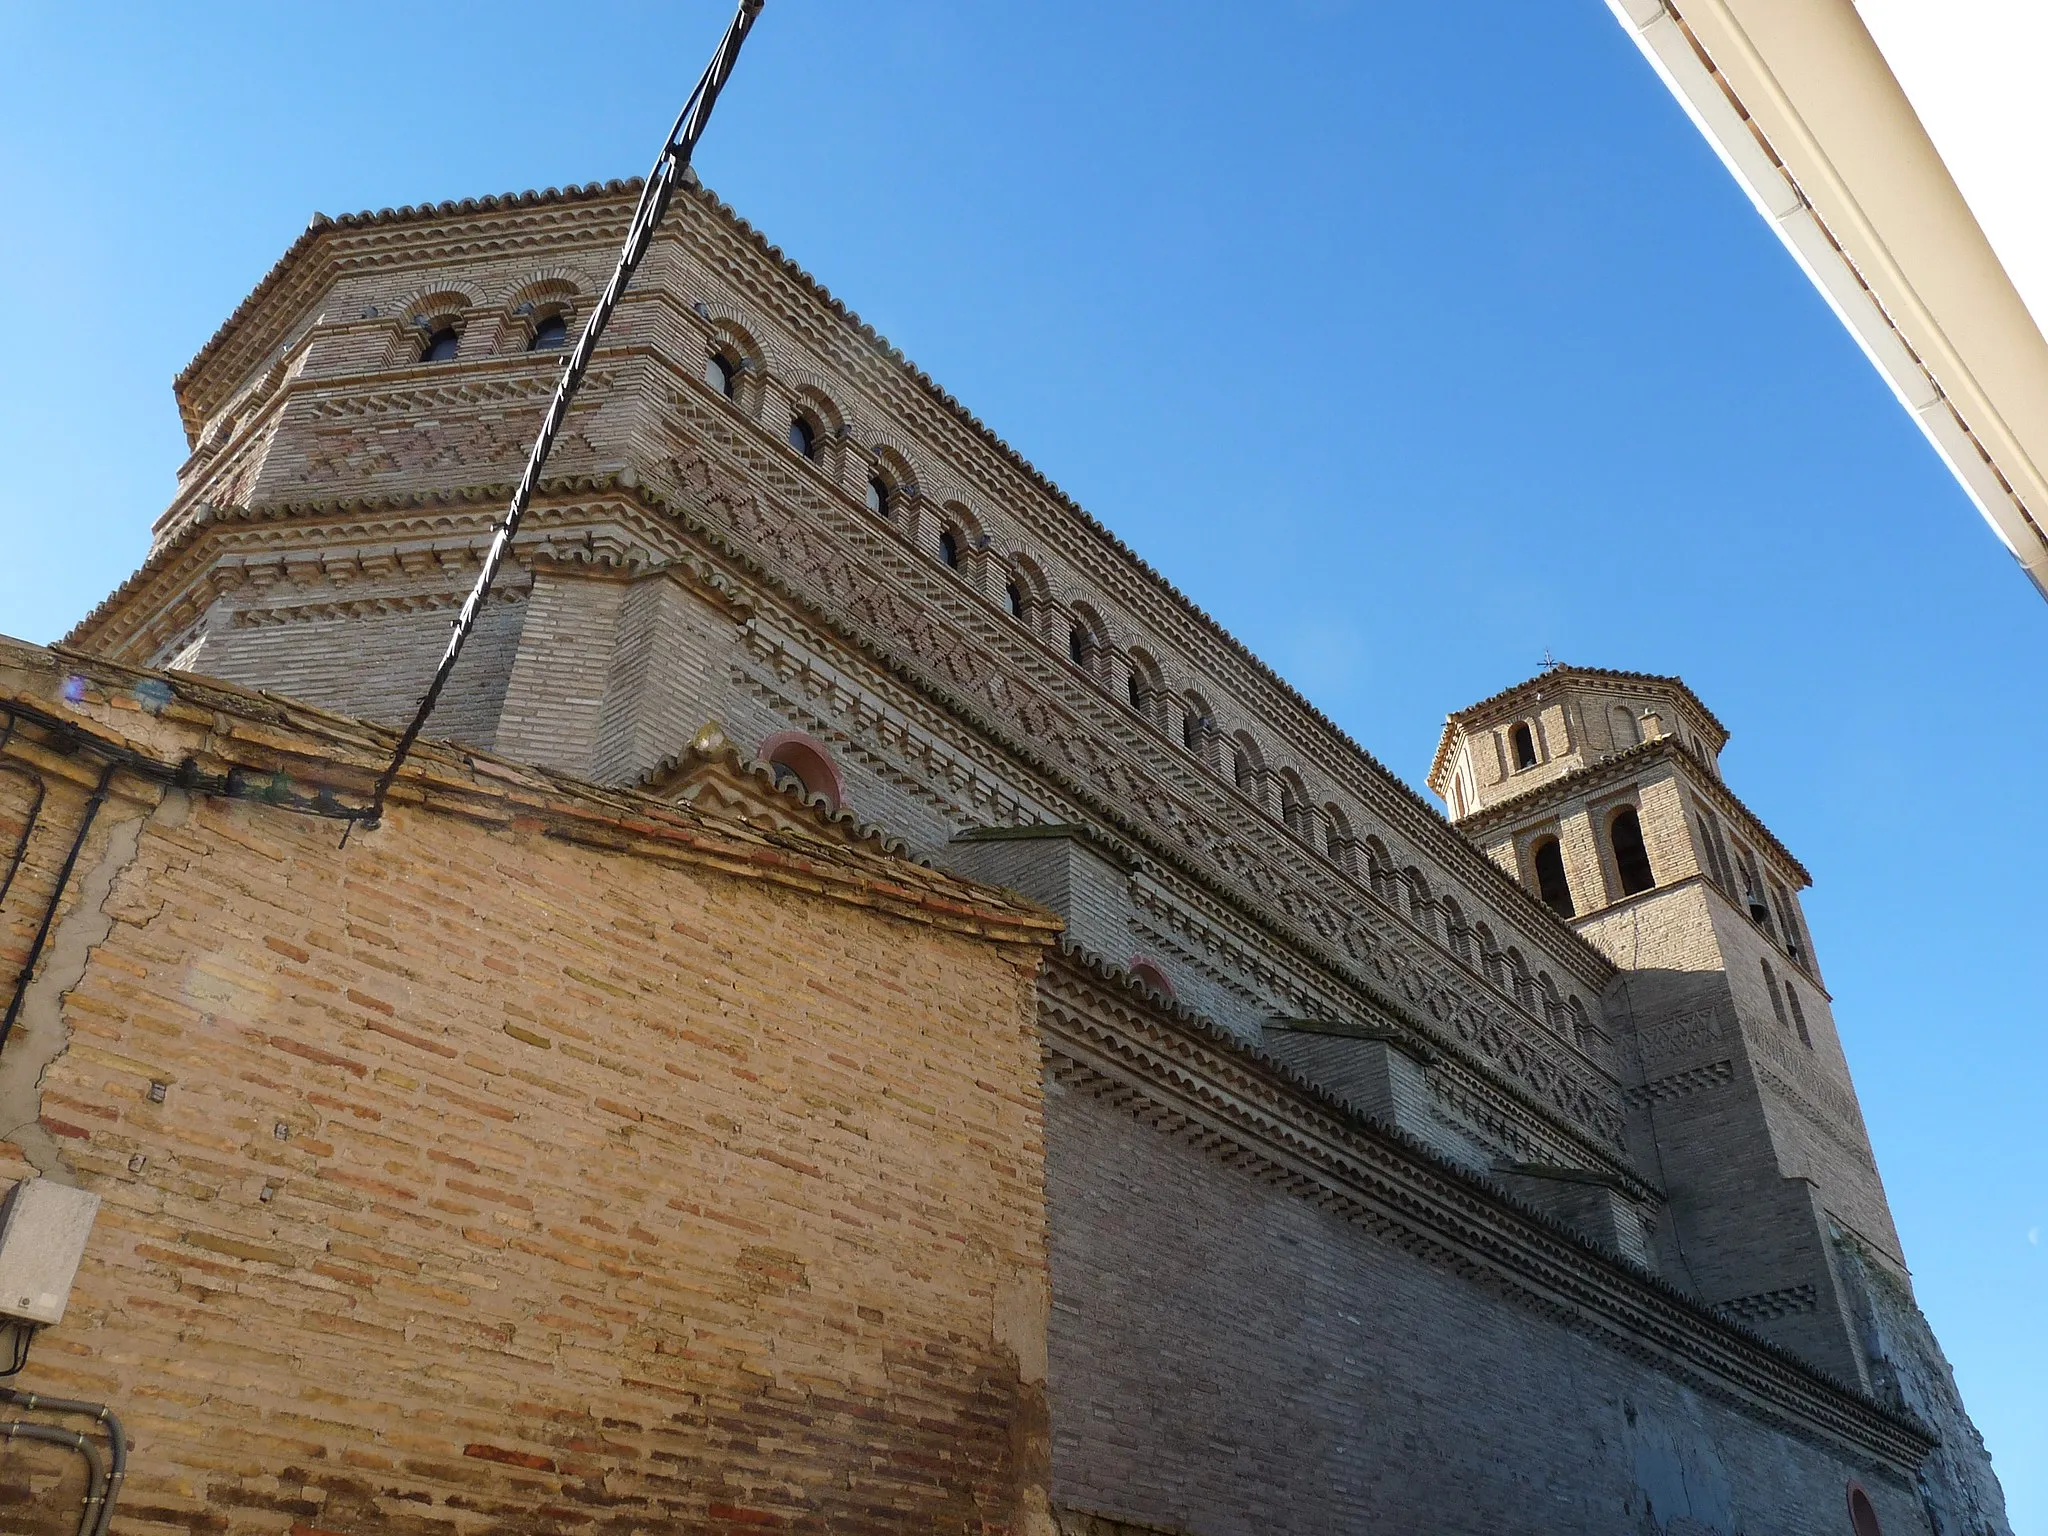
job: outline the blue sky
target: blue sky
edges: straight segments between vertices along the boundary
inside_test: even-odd
[[[1421,6],[1294,0],[1221,4],[772,0],[698,163],[724,197],[1412,783],[1420,781],[1444,713],[1529,674],[1541,658],[1683,674],[1733,730],[1726,776],[1817,875],[1807,910],[1920,1293],[1997,1460],[2020,1532],[2048,1529],[2048,1190],[2039,1130],[2048,1066],[2040,949],[2047,610],[1596,0]],[[12,344],[0,382],[0,632],[52,640],[135,567],[184,453],[168,383],[318,208],[329,213],[639,173],[726,16],[722,4],[219,6],[36,7],[0,0],[0,281]]]

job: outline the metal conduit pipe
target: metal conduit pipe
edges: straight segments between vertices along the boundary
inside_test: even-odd
[[[9,1443],[18,1438],[59,1445],[75,1451],[86,1461],[88,1470],[86,1489],[77,1536],[96,1536],[104,1529],[103,1511],[106,1507],[102,1461],[97,1447],[82,1434],[45,1425],[16,1421],[0,1424],[0,1429]]]
[[[0,1388],[0,1402],[10,1403],[25,1410],[87,1417],[97,1421],[108,1437],[109,1450],[103,1499],[100,1506],[95,1536],[104,1536],[109,1529],[116,1500],[124,1479],[127,1460],[127,1443],[124,1426],[110,1407],[92,1402],[45,1397],[18,1389]]]
[[[0,1051],[4,1049],[22,1007],[31,978],[53,924],[71,875],[99,811],[106,799],[112,779],[119,765],[110,760],[103,768],[93,794],[86,807],[77,832],[59,872],[52,896],[32,939],[4,1016],[0,1016]]]
[[[3,903],[16,875],[24,862],[32,835],[39,819],[47,788],[39,775],[14,763],[0,762],[0,772],[26,781],[32,787],[32,794],[19,836],[7,863],[4,875],[0,875],[0,903]]]
[[[0,759],[0,771],[26,781],[31,787],[33,792],[21,830],[4,875],[0,877],[0,903],[4,903],[7,894],[25,858],[31,836],[39,818],[46,790],[42,776],[24,765]],[[4,752],[14,735],[17,719],[10,712],[4,733],[0,733],[0,754]]]
[[[47,734],[64,751],[84,751],[103,761],[112,762],[148,782],[174,787],[209,796],[251,800],[298,814],[348,821],[360,819],[364,809],[341,804],[329,788],[316,786],[311,796],[296,792],[285,774],[256,772],[238,766],[221,775],[204,774],[190,757],[173,765],[106,740],[68,720],[16,701],[0,706],[8,721],[9,737],[17,721],[26,721]]]

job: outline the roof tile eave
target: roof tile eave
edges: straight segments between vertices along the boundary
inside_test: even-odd
[[[173,390],[181,399],[185,389],[262,301],[279,286],[319,238],[337,231],[374,225],[481,212],[499,211],[637,193],[643,181],[637,177],[449,201],[386,208],[332,216],[315,211],[306,226],[173,380]]]
[[[1509,686],[1448,715],[1446,728],[1492,709],[1525,690],[1540,686],[1553,679],[1577,677],[1589,679],[1664,684],[1679,690],[1711,726],[1726,739],[1729,734],[1725,726],[1683,678],[1675,674],[1656,674],[1634,670],[1580,665],[1560,665]]]

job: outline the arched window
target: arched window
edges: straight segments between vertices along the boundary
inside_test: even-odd
[[[559,350],[566,346],[568,333],[566,318],[558,313],[543,317],[537,324],[527,347],[528,352]]]
[[[1871,1499],[1861,1486],[1851,1482],[1847,1490],[1848,1510],[1853,1536],[1883,1536],[1882,1527]]]
[[[729,399],[736,397],[739,370],[725,355],[714,351],[707,356],[704,375],[706,383],[720,394]],[[793,436],[791,446],[796,446]],[[800,447],[799,451],[808,452]]]
[[[1797,964],[1803,965],[1805,953],[1801,930],[1792,900],[1786,891],[1776,883],[1772,881],[1771,895],[1777,911],[1784,944],[1788,954]]]
[[[1376,835],[1368,835],[1363,842],[1365,857],[1365,870],[1368,887],[1374,895],[1390,905],[1394,904],[1395,894],[1392,889],[1393,867],[1388,850]]]
[[[1761,960],[1760,965],[1764,983],[1776,1021],[1782,1028],[1791,1028],[1775,972],[1768,960]]]
[[[1105,683],[1109,680],[1111,653],[1107,639],[1108,627],[1099,615],[1087,604],[1077,603],[1072,606],[1068,637],[1068,657],[1074,666],[1097,681]]]
[[[1410,866],[1402,872],[1407,891],[1407,915],[1413,924],[1434,938],[1436,933],[1436,905],[1426,879],[1418,868]]]
[[[788,431],[787,438],[790,446],[806,459],[815,459],[820,439],[818,431],[812,422],[800,415],[792,417]]]
[[[1728,882],[1718,860],[1716,848],[1705,814],[1696,814],[1695,820],[1699,836],[1701,859],[1705,872],[1711,880],[1725,891],[1728,887]]]
[[[1007,582],[1005,597],[1011,615],[1043,637],[1050,623],[1049,586],[1043,573],[1029,557],[1021,554],[1014,554],[1007,558]]]
[[[1575,917],[1575,908],[1565,870],[1560,844],[1555,837],[1545,837],[1530,850],[1540,898],[1562,917]]]
[[[421,362],[443,362],[455,359],[459,353],[460,335],[453,325],[444,325],[432,332],[422,346]]]
[[[837,811],[843,800],[843,785],[838,772],[823,744],[800,732],[785,732],[770,737],[761,744],[758,755],[772,769],[777,784],[797,788],[808,797],[823,797],[828,808]]]
[[[1330,861],[1345,873],[1355,879],[1358,875],[1357,845],[1349,823],[1343,811],[1333,802],[1324,806],[1325,826],[1325,851]]]
[[[1526,964],[1518,949],[1511,946],[1503,954],[1504,984],[1516,1001],[1524,1006],[1533,1008],[1534,986]]]
[[[1127,694],[1129,705],[1134,712],[1156,725],[1164,724],[1164,693],[1163,678],[1157,664],[1146,651],[1134,647],[1128,654]]]
[[[938,540],[938,548],[941,562],[949,568],[959,570],[961,561],[961,549],[959,537],[952,529],[942,530]]]
[[[1197,694],[1189,693],[1180,700],[1181,716],[1181,740],[1186,751],[1205,763],[1214,763],[1209,748],[1214,729],[1214,722],[1207,702]]]
[[[1247,733],[1240,732],[1232,740],[1231,771],[1232,781],[1240,792],[1255,800],[1262,800],[1263,762],[1255,744]]]
[[[1766,934],[1775,937],[1772,914],[1765,893],[1765,884],[1754,854],[1744,845],[1737,843],[1735,849],[1737,863],[1741,873],[1746,908],[1749,916]]]
[[[1510,730],[1510,743],[1514,766],[1517,771],[1528,769],[1536,765],[1537,757],[1532,731],[1527,723],[1517,723]]]
[[[1624,806],[1614,813],[1609,825],[1610,842],[1623,895],[1629,896],[1653,889],[1656,883],[1645,844],[1637,811],[1633,806]]]
[[[1503,958],[1489,925],[1482,920],[1475,925],[1473,930],[1476,955],[1483,975],[1496,985],[1503,985]]]
[[[1784,984],[1784,994],[1791,1013],[1794,1028],[1803,1045],[1812,1050],[1812,1040],[1796,988],[1788,979]]]
[[[886,518],[890,514],[895,497],[894,489],[883,476],[878,474],[867,477],[865,497],[868,510],[876,516]]]
[[[1297,774],[1291,769],[1282,769],[1277,776],[1281,816],[1284,826],[1300,840],[1313,844],[1313,828],[1314,814],[1308,802],[1305,787]]]
[[[1131,977],[1170,1001],[1175,1000],[1176,995],[1173,987],[1163,970],[1155,961],[1143,956],[1133,956],[1128,968]]]
[[[1445,917],[1446,941],[1454,957],[1468,967],[1473,963],[1472,946],[1472,933],[1460,906],[1454,898],[1447,894],[1440,902]]]
[[[1611,711],[1611,732],[1615,748],[1624,750],[1640,744],[1642,738],[1639,723],[1630,709],[1623,705],[1614,705]]]

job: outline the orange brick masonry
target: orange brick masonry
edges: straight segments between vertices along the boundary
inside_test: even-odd
[[[340,850],[336,824],[261,805],[136,786],[101,813],[43,967],[60,966],[67,925],[106,925],[60,1007],[66,1039],[41,1079],[41,1129],[76,1181],[105,1199],[65,1322],[41,1335],[20,1387],[115,1404],[135,1444],[116,1529],[218,1531],[1039,1530],[1045,1513],[1045,1230],[1040,1085],[1032,986],[1044,933],[1014,923],[996,937],[906,918],[846,900],[882,860],[809,882],[728,872],[775,858],[736,839],[721,868],[568,842],[542,819],[403,810]],[[0,1449],[0,1529],[71,1530],[79,1473],[58,1447]],[[38,851],[67,842],[77,826],[78,785],[54,777]],[[0,776],[0,818],[20,826],[24,791]]]

